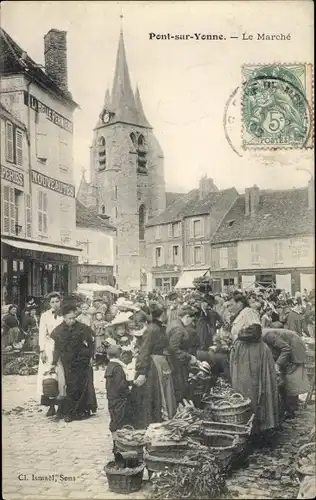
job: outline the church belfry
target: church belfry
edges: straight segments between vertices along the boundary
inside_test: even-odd
[[[86,196],[90,201],[90,208],[94,208],[99,214],[110,216],[112,223],[117,227],[116,260],[117,265],[115,271],[118,286],[123,289],[138,289],[145,285],[144,280],[146,268],[145,227],[148,219],[161,213],[166,207],[163,155],[160,145],[154,135],[152,127],[146,117],[138,87],[133,91],[128,68],[123,33],[121,29],[118,45],[112,91],[106,90],[104,102],[93,134],[90,158],[90,181],[89,188],[90,196]],[[91,206],[92,199],[95,207]]]

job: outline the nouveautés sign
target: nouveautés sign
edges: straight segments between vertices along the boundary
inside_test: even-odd
[[[67,119],[41,102],[36,98],[32,95],[30,95],[24,90],[24,104],[28,106],[36,112],[45,114],[46,118],[58,126],[66,130],[71,133],[73,132],[73,126],[72,122]]]
[[[40,186],[70,197],[75,198],[75,186],[60,181],[49,177],[36,171],[32,170],[32,182]]]
[[[15,184],[22,187],[24,186],[24,175],[20,172],[18,172],[14,170],[4,166],[1,166],[1,179],[6,180]]]

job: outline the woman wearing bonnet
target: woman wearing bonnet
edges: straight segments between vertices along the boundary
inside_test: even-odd
[[[254,433],[258,435],[270,429],[273,429],[278,426],[278,415],[279,417],[277,375],[274,360],[271,352],[268,346],[263,342],[260,318],[257,312],[248,306],[248,302],[246,296],[236,294],[232,300],[235,313],[235,318],[232,324],[232,336],[234,341],[230,355],[230,370],[233,390],[240,393],[246,398],[251,399],[252,410],[255,415],[254,424]]]
[[[48,417],[56,414],[55,406],[58,402],[52,399],[42,395],[42,389],[43,377],[46,372],[49,371],[53,358],[54,346],[54,342],[50,335],[54,329],[62,323],[62,318],[59,313],[61,304],[61,300],[60,296],[57,292],[53,292],[47,296],[49,303],[49,309],[41,315],[39,326],[39,341],[40,357],[38,370],[37,387],[37,396],[41,404],[49,407],[48,411],[46,415]],[[65,397],[66,393],[66,385],[63,365],[59,359],[56,366],[56,374],[58,382],[59,398]]]

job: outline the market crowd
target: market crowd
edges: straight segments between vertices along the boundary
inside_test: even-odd
[[[298,293],[293,297],[281,290],[257,288],[249,291],[234,290],[223,294],[214,294],[204,286],[193,290],[176,291],[165,294],[159,291],[126,293],[117,298],[113,296],[98,297],[94,302],[76,294],[62,299],[55,291],[47,297],[48,308],[38,319],[35,299],[29,298],[20,322],[17,316],[17,309],[13,304],[2,319],[2,341],[4,346],[16,345],[22,342],[30,349],[39,349],[39,360],[37,394],[40,403],[48,407],[47,415],[70,422],[75,419],[88,418],[97,411],[97,402],[93,382],[93,369],[104,369],[111,432],[115,443],[115,432],[127,424],[142,430],[150,424],[170,419],[175,415],[179,404],[185,400],[195,401],[189,378],[207,364],[210,368],[213,382],[220,376],[229,383],[234,391],[250,399],[254,416],[254,434],[260,437],[270,430],[277,429],[282,418],[292,418],[297,407],[299,395],[307,393],[310,387],[306,371],[307,355],[306,342],[315,340],[315,292]]]

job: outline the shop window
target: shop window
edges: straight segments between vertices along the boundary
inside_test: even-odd
[[[162,288],[162,278],[156,278],[155,281],[155,287],[158,288]]]
[[[25,261],[21,260],[19,262],[19,270],[20,272],[24,272],[24,262]]]
[[[223,282],[224,286],[233,286],[234,284],[234,278],[227,278],[229,279],[224,279]]]
[[[48,229],[48,198],[47,193],[46,193],[42,191],[38,191],[38,229],[39,233],[43,235],[47,235]]]
[[[251,260],[252,264],[259,264],[260,259],[259,254],[259,244],[257,243],[252,243],[251,246]]]
[[[144,240],[145,238],[145,228],[146,216],[146,212],[145,205],[141,205],[139,209],[139,240]]]
[[[17,260],[13,260],[12,263],[12,268],[13,272],[17,272],[18,270],[18,262]]]

